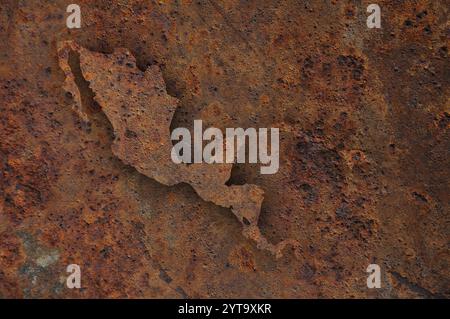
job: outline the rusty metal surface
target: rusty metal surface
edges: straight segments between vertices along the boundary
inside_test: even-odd
[[[263,199],[263,190],[256,185],[225,185],[229,181],[233,163],[227,163],[207,164],[209,163],[177,164],[170,159],[172,146],[170,127],[178,103],[177,99],[167,94],[164,80],[158,66],[149,67],[143,72],[137,68],[135,59],[127,49],[116,49],[113,54],[99,54],[87,50],[70,41],[58,43],[59,63],[66,76],[65,85],[67,92],[75,98],[73,108],[86,124],[90,124],[89,118],[83,110],[85,107],[82,101],[80,88],[82,81],[86,81],[94,101],[98,103],[112,125],[114,130],[113,154],[124,163],[133,167],[140,173],[168,186],[185,183],[191,186],[202,199],[231,210],[244,227],[243,234],[257,243],[258,248],[267,250],[280,258],[283,249],[290,241],[283,241],[276,245],[271,244],[262,236],[257,224]],[[78,55],[78,60],[71,68],[71,59],[72,55]],[[215,116],[201,119],[213,124]],[[79,75],[75,70],[77,62],[80,69]],[[227,115],[218,113],[219,118]]]
[[[15,1],[1,0],[0,15],[0,297],[56,298],[129,297],[258,297],[262,298],[337,297],[449,297],[449,119],[449,115],[448,1],[377,1],[382,9],[382,30],[366,28],[366,1],[78,1],[82,9],[82,28],[69,30],[65,24],[67,2]],[[280,127],[280,171],[275,175],[260,175],[257,165],[241,164],[182,169],[148,161],[145,150],[156,150],[157,139],[167,148],[165,132],[180,126],[188,127],[199,117],[217,127]],[[130,123],[115,114],[125,100],[138,111],[144,111],[138,93],[152,95],[151,85],[166,86],[163,96],[148,100],[153,109],[166,106]],[[126,137],[128,125],[147,131],[153,138],[140,149],[134,140],[115,142],[114,130]],[[82,270],[82,289],[68,289],[65,285],[67,264],[78,263]],[[374,262],[382,268],[382,289],[367,289],[365,267]],[[130,97],[122,93],[129,80],[139,79]],[[126,55],[124,67],[112,60],[119,55]],[[284,240],[296,243],[279,251]],[[251,227],[240,221],[247,216]],[[240,190],[227,196],[229,189]]]

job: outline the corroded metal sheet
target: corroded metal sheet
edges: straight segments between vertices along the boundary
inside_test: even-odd
[[[381,29],[366,27],[368,1],[77,1],[81,9],[81,29],[67,29],[66,1],[1,1],[0,10],[0,297],[39,298],[147,297],[151,298],[210,297],[262,298],[341,297],[430,298],[450,296],[449,268],[449,111],[448,1],[377,1],[381,9]],[[261,175],[257,164],[175,166],[169,159],[170,131],[177,127],[190,127],[196,118],[214,127],[277,127],[280,131],[280,169],[275,175]],[[368,289],[366,268],[370,263],[381,266],[381,289]],[[80,265],[81,288],[69,289],[66,284],[69,264]]]
[[[256,241],[259,248],[268,250],[278,257],[282,255],[282,250],[287,242],[283,241],[277,245],[270,244],[261,234],[257,224],[264,191],[255,185],[227,185],[233,164],[219,163],[194,163],[190,165],[182,163],[174,163],[171,158],[172,143],[170,137],[170,125],[177,106],[178,100],[167,94],[165,85],[160,69],[156,66],[151,67],[142,72],[136,67],[136,61],[129,51],[125,49],[116,50],[112,55],[96,54],[88,51],[71,42],[59,43],[60,64],[68,78],[66,82],[67,92],[76,97],[74,108],[83,120],[89,121],[87,115],[82,111],[83,107],[79,89],[77,87],[74,74],[69,63],[71,53],[79,53],[80,67],[84,78],[93,92],[94,99],[100,106],[113,126],[115,138],[112,147],[113,154],[142,174],[168,186],[184,183],[191,185],[199,196],[203,199],[232,210],[244,228],[243,235]],[[208,122],[214,122],[213,118]]]

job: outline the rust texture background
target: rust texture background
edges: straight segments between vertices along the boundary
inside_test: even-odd
[[[366,22],[368,1],[77,1],[82,11],[82,29],[66,28],[66,6],[74,1],[0,1],[0,297],[52,298],[138,297],[196,297],[297,298],[350,297],[421,298],[450,297],[449,128],[450,117],[448,44],[450,35],[448,0],[376,1],[382,9],[382,29],[367,29]],[[204,200],[187,184],[165,186],[126,164],[112,152],[113,126],[94,97],[76,55],[69,60],[88,122],[72,111],[73,98],[64,88],[66,77],[59,64],[58,43],[71,39],[90,51],[110,54],[119,47],[130,50],[140,70],[158,66],[170,95],[180,100],[170,127],[191,126],[194,119],[203,118],[230,127],[280,127],[280,171],[275,175],[259,175],[259,165],[234,164],[228,185],[255,184],[265,192],[258,223],[261,234],[273,244],[292,239],[299,245],[285,248],[280,259],[242,235],[242,226],[229,209]],[[365,268],[372,262],[381,265],[382,289],[367,289]],[[65,286],[67,264],[79,264],[82,272],[82,289],[69,289]]]

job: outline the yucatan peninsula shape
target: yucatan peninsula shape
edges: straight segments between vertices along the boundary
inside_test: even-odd
[[[117,49],[111,54],[92,52],[71,41],[65,41],[58,44],[59,64],[65,75],[64,89],[73,97],[73,108],[83,121],[88,122],[88,117],[83,108],[81,95],[75,80],[75,75],[69,62],[70,54],[78,54],[82,76],[87,81],[96,101],[110,122],[114,130],[113,153],[126,164],[133,167],[142,174],[168,186],[184,183],[190,184],[202,199],[223,207],[229,208],[242,224],[244,236],[255,241],[260,249],[268,250],[277,257],[282,256],[282,252],[286,245],[297,246],[295,240],[286,240],[273,245],[262,235],[258,226],[258,222],[264,192],[260,187],[251,184],[237,185],[225,185],[230,177],[233,164],[219,164],[195,163],[190,165],[173,163],[170,156],[172,145],[170,138],[170,125],[179,100],[167,94],[164,80],[158,66],[152,65],[143,72],[136,65],[136,60],[127,49]]]

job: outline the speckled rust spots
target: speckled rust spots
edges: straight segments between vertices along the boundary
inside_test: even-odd
[[[448,247],[450,158],[448,0],[377,1],[381,8],[382,29],[367,29],[367,1],[207,1],[77,0],[82,10],[82,29],[66,29],[66,1],[29,1],[3,0],[0,13],[0,297],[58,298],[141,297],[203,297],[292,298],[319,297],[422,298],[449,297],[450,259]],[[114,122],[104,111],[129,112],[128,105],[98,105],[80,68],[79,55],[71,53],[69,67],[61,71],[57,43],[72,39],[98,60],[118,48],[128,48],[138,68],[122,65],[129,72],[159,69],[152,81],[163,75],[168,95],[179,99],[172,121],[164,119],[165,134],[154,132],[142,141],[166,139],[169,129],[191,126],[195,118],[212,127],[280,127],[280,169],[277,174],[261,176],[257,168],[246,164],[224,169],[223,176],[231,175],[226,185],[256,184],[264,192],[257,227],[272,244],[291,237],[301,243],[295,251],[287,249],[279,260],[242,235],[242,225],[229,209],[204,200],[185,182],[168,187],[124,164],[110,149],[114,141]],[[82,271],[82,289],[67,289],[64,285],[67,264],[78,263]],[[382,288],[367,290],[365,269],[370,262],[381,265]],[[142,127],[120,126],[121,145],[132,146]],[[112,92],[107,80],[97,92]],[[65,90],[81,91],[80,99]],[[107,69],[90,76],[109,74]],[[43,253],[34,255],[32,246]]]
[[[245,247],[236,247],[230,254],[228,258],[230,265],[231,265],[237,268],[241,271],[246,272],[252,272],[257,271],[257,270],[253,254]]]
[[[87,115],[82,111],[81,94],[75,82],[75,76],[69,64],[69,56],[72,51],[80,55],[80,65],[83,76],[93,91],[95,101],[99,103],[114,129],[115,138],[112,147],[113,153],[126,164],[134,167],[141,173],[169,186],[184,183],[190,184],[201,198],[232,210],[244,228],[243,233],[246,237],[255,240],[259,248],[268,250],[279,258],[286,243],[295,244],[295,241],[283,241],[276,245],[270,244],[257,227],[263,195],[263,190],[255,185],[246,184],[229,186],[224,184],[229,180],[232,164],[174,164],[170,157],[172,145],[170,138],[170,126],[178,101],[166,93],[166,86],[158,66],[149,67],[144,73],[137,68],[135,59],[127,49],[116,49],[113,54],[107,55],[89,51],[72,42],[63,42],[58,44],[59,63],[66,76],[64,89],[75,97],[74,108],[83,120],[88,120]],[[212,110],[212,115],[216,116],[220,109]]]

